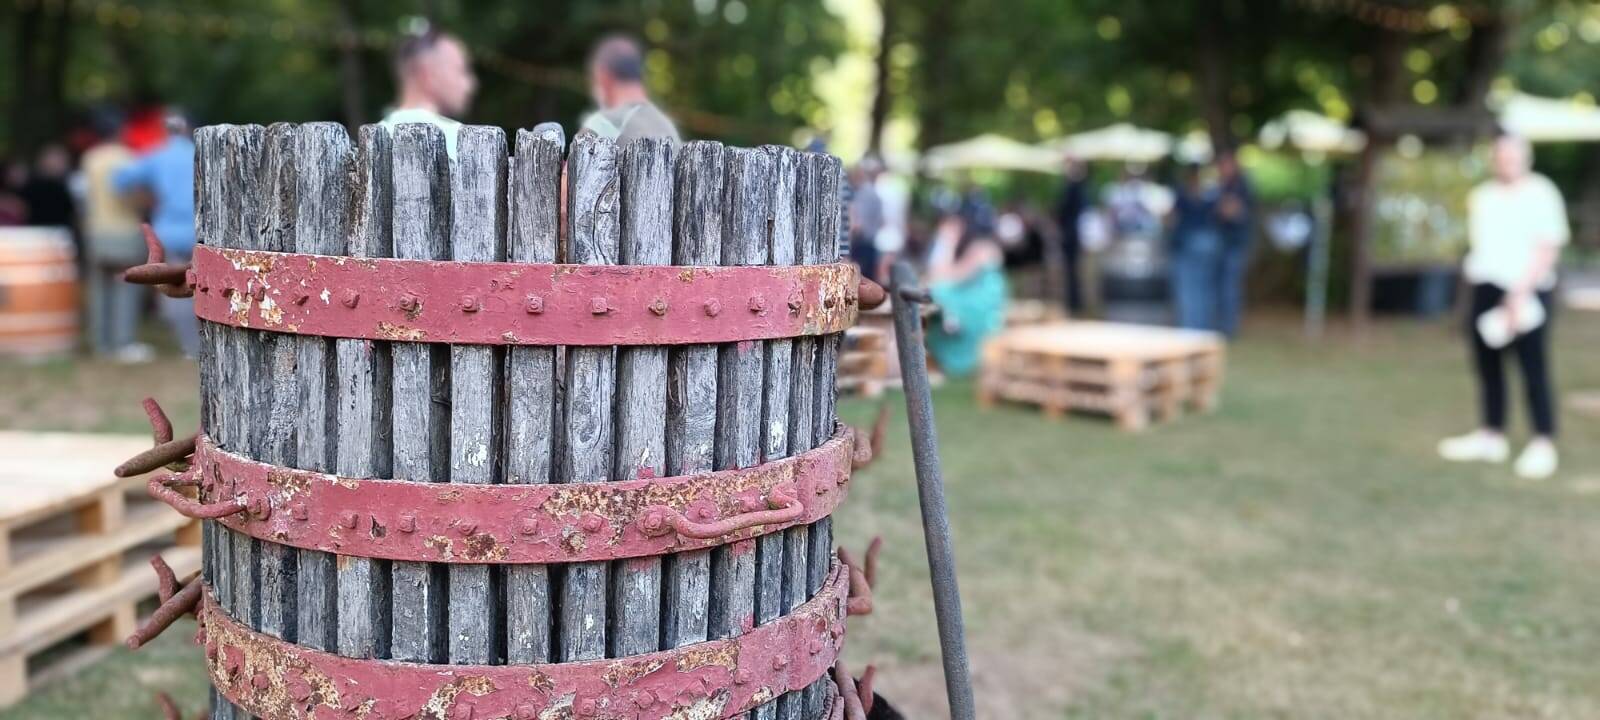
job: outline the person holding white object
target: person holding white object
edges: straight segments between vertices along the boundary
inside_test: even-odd
[[[1495,140],[1493,151],[1493,177],[1472,190],[1468,202],[1469,251],[1462,270],[1472,289],[1467,331],[1480,392],[1482,423],[1478,430],[1440,442],[1438,452],[1447,460],[1501,462],[1509,458],[1509,446],[1504,431],[1506,419],[1506,388],[1503,355],[1514,353],[1522,370],[1534,435],[1515,462],[1514,469],[1520,477],[1542,480],[1557,471],[1556,422],[1549,363],[1550,302],[1556,279],[1555,267],[1561,248],[1571,237],[1562,195],[1549,179],[1531,171],[1531,148],[1525,139],[1505,134]]]

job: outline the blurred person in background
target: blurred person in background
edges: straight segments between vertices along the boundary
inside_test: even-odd
[[[1521,478],[1542,479],[1553,475],[1559,464],[1555,443],[1556,419],[1549,363],[1549,328],[1558,257],[1570,234],[1563,197],[1549,178],[1531,171],[1531,148],[1525,139],[1508,135],[1497,138],[1493,146],[1492,177],[1474,188],[1468,198],[1469,250],[1463,264],[1463,274],[1471,286],[1467,330],[1479,392],[1482,425],[1475,431],[1439,442],[1438,451],[1446,460],[1503,463],[1509,456],[1509,445],[1505,434],[1507,393],[1503,363],[1505,354],[1515,354],[1522,372],[1533,436],[1515,461],[1514,470]]]
[[[953,376],[965,376],[978,368],[983,341],[1003,329],[1005,324],[1008,289],[1003,267],[1003,252],[994,240],[971,229],[960,212],[947,212],[941,217],[932,239],[927,260],[926,282],[940,314],[930,325],[927,341],[929,349],[943,371]]]
[[[194,171],[194,148],[187,119],[180,114],[169,114],[166,124],[169,137],[158,149],[119,169],[113,174],[113,184],[117,192],[125,196],[143,197],[149,204],[150,224],[162,243],[168,262],[183,263],[191,259],[195,242]],[[163,295],[161,299],[162,315],[173,331],[184,354],[193,358],[198,352],[198,333],[192,298],[174,298]]]
[[[1069,317],[1080,317],[1084,307],[1079,270],[1082,252],[1079,227],[1080,219],[1089,206],[1092,193],[1089,184],[1087,167],[1075,158],[1069,157],[1064,162],[1065,183],[1056,206],[1056,220],[1062,252],[1065,296],[1064,301]]]
[[[26,203],[20,195],[21,187],[27,183],[28,171],[26,163],[9,159],[0,164],[0,226],[13,226],[25,224],[27,213]]]
[[[134,198],[118,192],[114,184],[115,175],[135,161],[135,154],[119,139],[123,119],[119,113],[107,110],[98,114],[94,121],[100,141],[84,153],[81,164],[81,176],[83,191],[82,224],[86,254],[87,317],[92,352],[126,362],[143,362],[153,355],[149,346],[134,342],[147,291],[144,286],[123,282],[121,276],[126,269],[145,261],[146,249],[141,235],[138,205]]]
[[[455,158],[457,138],[461,123],[455,119],[466,112],[476,91],[477,83],[466,47],[458,38],[421,23],[417,29],[404,36],[396,47],[393,64],[400,95],[395,106],[381,122],[391,129],[401,124],[415,123],[432,124],[443,131],[448,157]]]
[[[65,227],[71,234],[75,255],[75,264],[81,277],[84,270],[84,253],[78,229],[76,204],[70,189],[71,157],[66,148],[58,144],[48,144],[41,149],[31,172],[18,193],[26,208],[25,224],[35,226]]]
[[[882,223],[874,238],[874,245],[878,255],[877,268],[875,277],[887,279],[889,275],[889,267],[902,253],[906,245],[910,207],[910,190],[905,181],[885,168],[878,173],[873,185],[880,202]]]
[[[878,236],[884,225],[884,213],[882,200],[875,187],[879,169],[875,156],[867,155],[851,170],[849,179],[851,192],[848,209],[849,231],[849,255],[858,266],[863,276],[878,281],[881,258],[878,247]]]
[[[1250,255],[1254,225],[1255,199],[1252,186],[1240,168],[1234,150],[1224,147],[1216,154],[1215,165],[1218,176],[1216,207],[1217,226],[1221,240],[1221,282],[1216,329],[1231,338],[1237,335],[1244,304],[1244,283]]]
[[[1180,172],[1180,179],[1174,190],[1174,205],[1168,216],[1172,293],[1179,328],[1218,331],[1221,312],[1221,297],[1223,290],[1223,242],[1216,215],[1217,189],[1205,186],[1199,165],[1187,165]]]
[[[612,35],[600,39],[590,56],[587,68],[591,93],[597,109],[584,118],[580,131],[587,130],[614,140],[620,145],[638,138],[667,138],[675,144],[681,142],[680,134],[672,120],[652,102],[644,82],[644,59],[642,46],[630,36]]]

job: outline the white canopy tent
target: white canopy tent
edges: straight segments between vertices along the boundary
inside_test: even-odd
[[[1090,161],[1117,160],[1129,162],[1153,162],[1167,156],[1172,150],[1174,142],[1172,136],[1160,131],[1138,127],[1128,123],[1119,123],[1114,125],[1071,135],[1049,144],[1059,152],[1080,160]]]
[[[1511,94],[1499,103],[1499,122],[1506,130],[1526,138],[1532,142],[1579,142],[1600,141],[1600,108],[1572,100],[1532,96],[1518,92]]]
[[[1014,170],[1047,173],[1059,173],[1061,169],[1060,155],[1048,148],[1031,145],[996,134],[985,134],[967,140],[935,147],[928,150],[922,159],[923,167],[931,173],[981,169]]]
[[[1271,121],[1264,125],[1259,135],[1260,144],[1267,149],[1287,147],[1308,152],[1331,154],[1352,154],[1360,152],[1366,143],[1365,133],[1352,129],[1340,121],[1308,110],[1291,110],[1278,119]]]

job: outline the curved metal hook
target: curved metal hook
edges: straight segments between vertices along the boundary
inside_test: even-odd
[[[151,497],[166,504],[184,516],[194,519],[217,519],[230,516],[249,509],[250,505],[243,496],[207,503],[189,497],[173,489],[175,487],[192,486],[197,483],[194,470],[180,474],[170,474],[154,476],[147,482],[147,491]]]
[[[692,520],[677,510],[663,506],[654,506],[646,509],[638,522],[640,530],[647,535],[656,536],[674,532],[686,537],[698,539],[712,539],[760,525],[789,523],[801,517],[805,511],[804,505],[799,499],[796,487],[791,483],[782,483],[774,486],[769,492],[766,501],[770,509],[747,512],[716,521],[704,522]]]

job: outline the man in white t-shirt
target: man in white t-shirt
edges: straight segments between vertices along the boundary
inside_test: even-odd
[[[1504,433],[1506,410],[1505,353],[1515,353],[1523,374],[1534,434],[1513,467],[1522,478],[1546,479],[1557,470],[1555,411],[1549,369],[1548,328],[1558,255],[1570,236],[1564,202],[1558,188],[1547,178],[1531,171],[1531,149],[1525,139],[1504,135],[1496,139],[1493,150],[1493,177],[1475,188],[1468,198],[1469,251],[1462,270],[1471,287],[1471,306],[1466,325],[1480,391],[1482,423],[1478,430],[1440,442],[1439,453],[1448,460],[1502,462],[1509,457],[1509,446]],[[1511,341],[1503,344],[1488,341],[1480,330],[1480,318],[1492,312],[1484,322],[1497,321]],[[1540,313],[1546,319],[1534,324]]]
[[[443,131],[448,156],[454,159],[456,151],[456,138],[462,123],[450,118],[465,113],[475,92],[477,84],[466,48],[458,38],[430,27],[403,37],[396,49],[394,65],[400,96],[394,108],[381,123],[391,129],[400,124],[422,123],[435,125]]]

